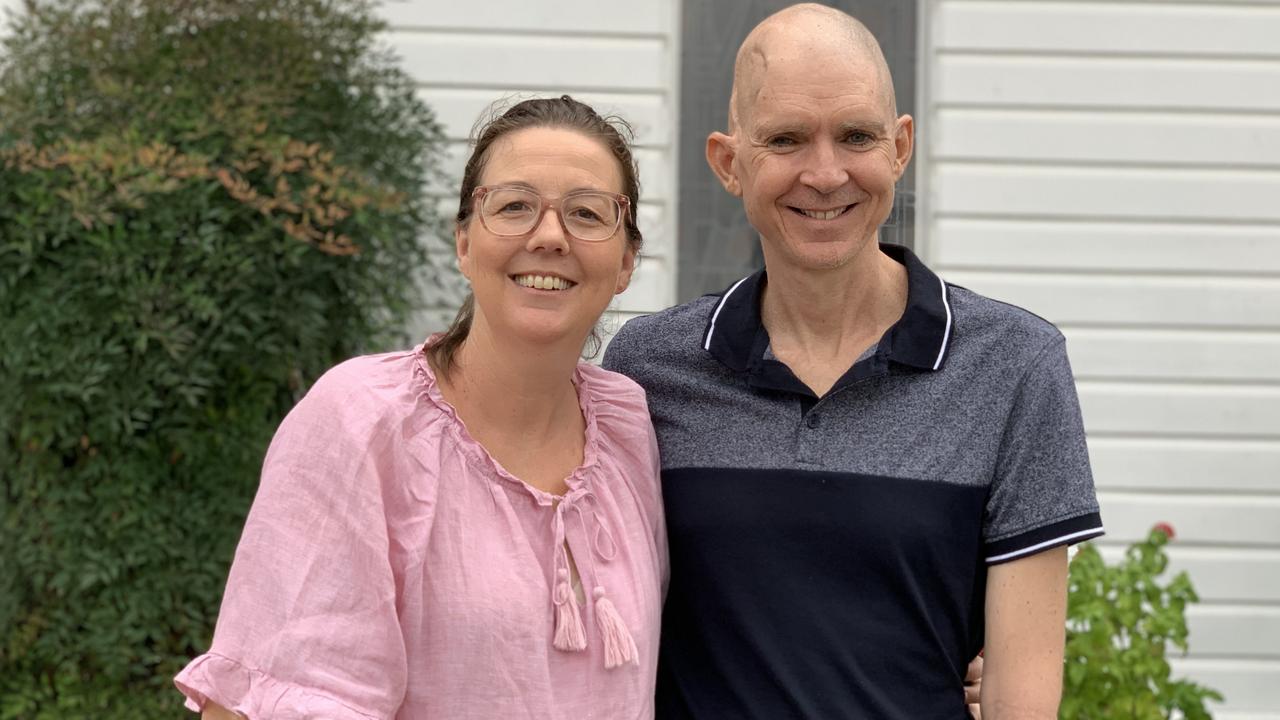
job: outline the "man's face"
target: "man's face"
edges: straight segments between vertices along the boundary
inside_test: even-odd
[[[767,68],[759,68],[739,90],[738,123],[727,189],[743,198],[748,219],[761,235],[767,264],[776,269],[779,263],[798,268],[823,269],[841,267],[877,240],[879,226],[888,218],[894,199],[894,185],[909,161],[912,142],[912,118],[895,118],[889,97],[873,64],[847,55],[799,49],[768,58]]]

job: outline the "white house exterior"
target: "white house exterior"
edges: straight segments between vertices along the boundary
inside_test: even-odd
[[[1175,669],[1224,691],[1221,718],[1280,717],[1280,2],[1064,2],[928,0],[921,15],[924,33],[919,132],[923,205],[918,247],[947,280],[1024,306],[1057,323],[1066,335],[1082,402],[1111,554],[1163,520],[1179,532],[1170,552],[1175,568],[1189,570],[1203,603],[1188,609],[1192,651]]]
[[[958,0],[920,0],[916,249],[948,280],[1029,308],[1058,324],[1069,337],[1108,534],[1103,546],[1111,557],[1160,520],[1175,526],[1174,568],[1189,570],[1203,601],[1189,610],[1192,651],[1175,669],[1227,693],[1218,718],[1280,718],[1280,0],[1254,2]],[[637,281],[617,305],[623,316],[660,309],[675,301],[677,152],[701,153],[703,138],[677,138],[681,0],[645,3],[604,0],[541,2],[497,0],[475,5],[406,0],[387,4],[393,41],[445,122],[461,165],[463,141],[483,105],[506,92],[572,93],[635,121],[646,197],[641,221],[650,245]]]
[[[1229,720],[1280,718],[1280,0],[919,0],[917,251],[949,281],[1026,307],[1058,324],[1069,339],[1108,536],[1102,544],[1112,557],[1159,520],[1175,526],[1174,569],[1188,569],[1203,601],[1189,610],[1192,651],[1174,670],[1220,688],[1228,697],[1215,716]],[[394,29],[387,36],[448,130],[454,178],[460,173],[470,129],[483,107],[498,97],[568,92],[634,123],[645,194],[639,219],[647,239],[646,256],[631,289],[617,302],[621,317],[653,311],[675,302],[677,153],[702,153],[703,138],[678,138],[681,0],[484,0],[388,0],[383,11]],[[440,307],[418,318],[416,331],[440,326],[448,311]],[[456,209],[455,184],[435,189],[447,217]]]

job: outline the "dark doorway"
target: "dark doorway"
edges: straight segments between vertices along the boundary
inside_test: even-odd
[[[721,290],[763,264],[756,233],[747,222],[740,200],[726,193],[705,164],[703,147],[709,132],[725,129],[734,60],[739,44],[759,21],[776,11],[795,3],[788,0],[684,0],[682,12],[678,242],[678,301],[683,302],[703,294]],[[893,73],[899,112],[914,115],[916,65],[917,3],[909,0],[836,0],[824,4],[844,10],[866,24],[880,42]],[[896,202],[891,217],[882,230],[881,240],[911,246],[914,235],[914,170],[911,165],[898,185]]]

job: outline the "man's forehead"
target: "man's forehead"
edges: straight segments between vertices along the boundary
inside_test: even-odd
[[[848,123],[880,122],[894,114],[891,88],[886,92],[879,73],[870,63],[838,62],[824,64],[807,59],[800,59],[794,62],[770,62],[767,68],[746,78],[739,89],[739,119],[746,127],[809,119],[822,115],[827,122]]]
[[[801,84],[815,85],[823,82],[832,87],[861,83],[859,92],[881,98],[890,114],[897,115],[892,82],[885,60],[873,35],[858,21],[839,11],[810,4],[793,6],[775,14],[753,29],[739,50],[735,65],[734,91],[730,114],[731,130],[771,94],[783,94]]]

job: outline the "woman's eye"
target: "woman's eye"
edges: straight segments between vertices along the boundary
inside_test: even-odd
[[[528,203],[521,201],[511,201],[502,206],[499,210],[499,213],[508,214],[528,212],[529,207]]]
[[[602,217],[597,213],[587,208],[576,208],[571,212],[571,216],[575,219],[592,222],[602,222]]]

